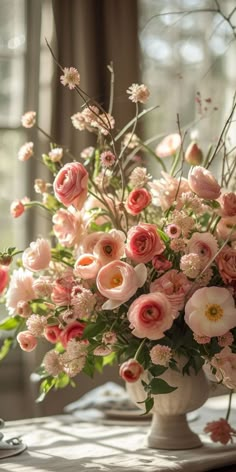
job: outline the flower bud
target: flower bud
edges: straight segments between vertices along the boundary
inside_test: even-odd
[[[189,163],[191,165],[199,165],[202,163],[203,159],[203,153],[201,149],[199,148],[198,144],[194,141],[192,141],[187,148],[186,152],[185,153],[185,161]]]

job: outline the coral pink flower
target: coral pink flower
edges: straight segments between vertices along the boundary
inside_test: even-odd
[[[103,233],[98,240],[94,247],[93,252],[98,259],[101,264],[102,265],[106,264],[114,260],[117,260],[124,256],[125,246],[125,234],[121,231],[114,229],[107,233]]]
[[[76,209],[81,209],[86,199],[87,195],[88,173],[84,166],[80,163],[76,162],[72,162],[64,165],[58,173],[54,181],[53,185],[55,197],[62,203],[67,207],[68,206],[73,205]]]
[[[173,268],[167,272],[163,275],[150,284],[150,292],[161,292],[165,294],[172,306],[172,309],[176,312],[176,316],[179,311],[183,309],[185,302],[185,297],[187,293],[191,288],[192,284],[183,273],[179,272]]]
[[[162,178],[158,180],[154,180],[149,183],[152,193],[154,199],[154,203],[161,207],[163,211],[168,210],[174,203],[177,209],[183,206],[181,199],[182,194],[189,192],[189,186],[188,182],[185,178],[181,178],[181,180],[177,179],[162,171]]]
[[[234,337],[230,330],[228,332],[221,336],[219,336],[217,340],[220,347],[225,347],[230,346],[232,345],[234,341]]]
[[[11,203],[10,208],[10,212],[12,217],[17,218],[23,214],[25,210],[24,204],[19,200],[15,200]]]
[[[204,432],[210,434],[210,437],[213,442],[219,442],[224,445],[228,444],[230,441],[232,444],[233,440],[232,437],[236,435],[236,430],[233,429],[230,425],[226,419],[221,418],[217,421],[209,422],[207,423],[205,429],[204,427]]]
[[[74,272],[75,276],[80,277],[86,280],[87,279],[94,279],[96,276],[101,266],[100,262],[97,256],[96,256],[92,254],[86,253],[79,256],[79,257],[76,261],[74,267]]]
[[[186,150],[185,155],[185,161],[192,165],[199,165],[202,163],[203,159],[203,153],[201,149],[199,148],[198,144],[194,141],[190,143]]]
[[[85,326],[85,324],[81,322],[75,321],[66,326],[66,328],[61,332],[60,336],[60,340],[64,348],[66,348],[67,344],[71,339],[76,338],[80,338],[82,337]]]
[[[17,313],[17,306],[18,302],[23,301],[29,301],[35,298],[35,293],[33,287],[33,277],[31,272],[24,270],[21,268],[17,270],[14,270],[12,275],[10,281],[9,287],[6,296],[6,304],[10,314],[13,315]]]
[[[230,246],[225,246],[220,252],[216,260],[219,270],[221,276],[223,280],[226,284],[231,283],[231,282],[236,280],[236,250],[231,248]]]
[[[37,344],[37,340],[33,334],[32,334],[28,331],[23,331],[17,334],[17,340],[22,350],[29,352],[33,351],[36,348]]]
[[[38,238],[35,242],[30,242],[30,247],[25,250],[22,256],[23,267],[32,271],[37,271],[42,270],[47,268],[51,260],[51,249],[50,245],[48,241],[42,238]]]
[[[224,385],[230,389],[236,389],[236,354],[231,351],[230,347],[226,346],[221,351],[221,352],[217,354],[212,358],[211,363],[212,366],[215,370],[215,376],[218,382],[222,382]]]
[[[192,330],[192,331],[200,336],[207,336],[211,337],[224,335],[229,330],[236,326],[236,310],[234,300],[230,292],[225,288],[212,286],[210,287],[204,287],[196,291],[188,301],[185,307],[185,322]]]
[[[172,239],[179,238],[179,235],[180,237],[182,231],[181,227],[175,224],[169,224],[165,229],[166,234]]]
[[[116,156],[110,151],[104,151],[101,155],[100,157],[102,165],[107,168],[112,167],[114,164],[116,160]]]
[[[219,201],[221,208],[220,212],[223,217],[232,217],[236,216],[236,193],[234,192],[228,192],[221,195]]]
[[[139,188],[131,191],[128,197],[126,204],[127,211],[134,216],[137,215],[143,210],[150,204],[152,199],[151,195],[146,188]]]
[[[7,286],[9,278],[8,271],[8,267],[6,266],[0,265],[0,294],[4,291]]]
[[[130,265],[121,261],[113,261],[101,268],[98,274],[96,281],[99,292],[105,297],[109,299],[103,306],[103,309],[113,309],[129,299],[136,293],[137,289],[145,283],[147,275],[147,270],[144,264],[139,264],[134,268]]]
[[[164,251],[165,247],[157,231],[156,225],[143,223],[133,227],[129,230],[127,235],[126,254],[129,258],[137,262],[144,263],[149,262],[155,255],[159,255]]]
[[[60,336],[62,332],[62,330],[57,326],[59,325],[49,325],[45,327],[44,332],[44,336],[48,341],[52,343],[57,343],[59,340],[60,342]]]
[[[129,320],[133,335],[139,338],[147,338],[153,340],[161,339],[163,337],[166,330],[170,329],[173,323],[172,310],[171,304],[165,295],[161,293],[155,292],[154,293],[141,295],[130,306],[127,316]]]
[[[211,172],[204,168],[200,166],[196,166],[189,172],[188,176],[188,180],[189,186],[192,191],[197,194],[198,197],[209,200],[215,200],[219,197],[221,192],[221,188],[215,178],[211,173]]]
[[[129,359],[129,360],[125,362],[121,365],[119,370],[119,374],[123,380],[130,383],[135,382],[139,379],[144,370],[141,364],[135,359]]]
[[[181,144],[181,138],[179,134],[178,133],[174,133],[167,136],[157,145],[156,149],[156,153],[158,157],[163,158],[170,156],[176,153]]]
[[[203,233],[195,232],[192,236],[188,242],[187,247],[187,251],[185,252],[192,254],[196,254],[200,257],[202,267],[205,267],[208,263],[215,255],[217,252],[218,248],[218,244],[216,240],[212,234],[208,232]]]
[[[84,234],[85,230],[83,219],[81,213],[77,212],[74,214],[64,209],[59,209],[53,216],[52,220],[53,222],[53,231],[61,245],[67,247],[71,247],[80,242]]]
[[[236,216],[231,216],[233,217],[229,217],[221,218],[221,219],[217,225],[216,231],[219,238],[223,240],[225,240],[229,238],[230,241],[235,241],[236,239]]]

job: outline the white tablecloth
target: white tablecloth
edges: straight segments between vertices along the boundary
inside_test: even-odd
[[[145,447],[145,436],[149,426],[140,423],[136,425],[127,423],[123,425],[111,421],[107,424],[91,423],[82,422],[68,415],[63,416],[42,418],[10,422],[5,426],[4,433],[6,439],[12,436],[21,435],[23,441],[28,447],[26,451],[17,456],[1,459],[0,464],[0,472],[93,472],[98,471],[111,472],[157,472],[172,471],[201,472],[235,463],[235,472],[236,472],[236,445],[221,446],[211,443],[206,436],[202,436],[204,447],[186,451],[159,451]],[[220,409],[223,399],[219,398],[209,400],[206,407],[202,408],[196,421],[191,422],[191,428],[197,432],[202,430],[203,424],[210,419],[217,419],[225,413]],[[236,420],[236,409],[231,417]]]

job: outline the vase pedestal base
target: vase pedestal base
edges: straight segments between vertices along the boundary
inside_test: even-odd
[[[170,450],[191,449],[201,447],[202,443],[198,435],[193,432],[190,428],[185,414],[177,415],[161,415],[154,412],[153,416],[151,428],[149,433],[147,437],[147,445],[152,448]]]

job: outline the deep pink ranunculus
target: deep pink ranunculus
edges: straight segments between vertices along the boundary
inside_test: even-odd
[[[87,196],[88,178],[88,172],[82,164],[78,162],[72,162],[64,165],[58,173],[53,183],[54,193],[57,199],[66,206],[73,205],[76,209],[81,209],[85,201]]]
[[[60,336],[62,332],[62,330],[57,326],[59,325],[49,325],[45,327],[44,332],[44,337],[50,342],[54,344],[58,342],[60,340]]]
[[[6,287],[7,286],[9,277],[8,272],[8,267],[6,266],[0,265],[0,295],[3,292]]]
[[[127,315],[130,322],[130,326],[134,335],[139,338],[147,338],[153,340],[161,339],[163,337],[166,330],[170,329],[173,323],[172,308],[170,303],[166,296],[163,293],[155,292],[154,293],[146,294],[139,296],[131,305]]]
[[[71,339],[76,338],[80,338],[82,337],[85,326],[85,324],[81,322],[77,321],[75,321],[66,326],[66,328],[61,332],[60,336],[60,340],[64,348],[66,348],[67,344]]]
[[[155,255],[159,255],[164,251],[165,247],[163,242],[158,234],[156,225],[151,224],[147,224],[143,223],[133,227],[129,230],[127,235],[126,254],[129,258],[137,262],[146,263],[152,260]]]
[[[143,210],[151,203],[152,197],[148,190],[144,188],[138,188],[131,191],[128,197],[126,204],[127,211],[134,216],[137,215]]]

